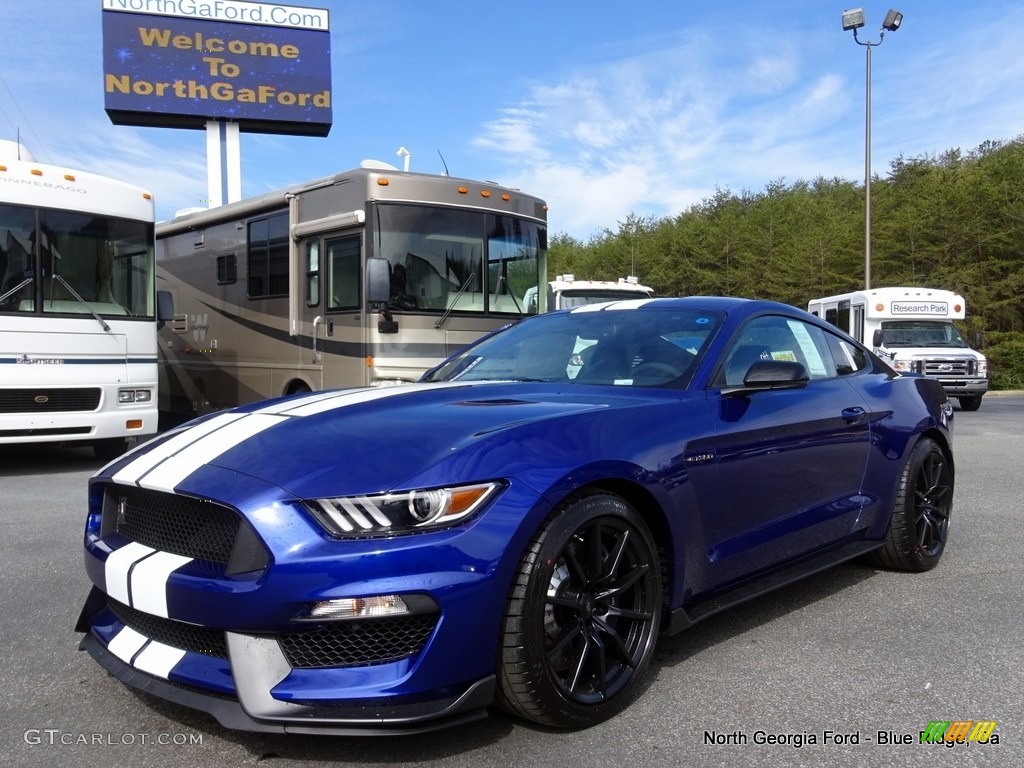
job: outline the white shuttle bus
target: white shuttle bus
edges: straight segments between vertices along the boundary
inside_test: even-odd
[[[171,292],[177,314],[161,331],[161,408],[179,419],[276,396],[332,388],[388,385],[414,381],[444,358],[478,338],[527,314],[521,298],[546,276],[546,204],[538,198],[487,182],[400,171],[369,163],[363,167],[209,210],[186,212],[156,226],[158,287]]]
[[[157,432],[157,344],[153,238],[154,206],[150,194],[139,187],[91,173],[35,162],[26,148],[16,142],[0,141],[0,444],[78,441],[90,442],[99,458],[110,458],[124,450],[129,440]]]
[[[951,321],[965,318],[965,301],[962,295],[950,291],[915,287],[887,287],[854,292],[811,300],[807,310],[847,332],[858,340],[873,347],[875,352],[888,359],[896,371],[922,374],[940,380],[949,396],[957,398],[963,410],[977,411],[988,388],[987,361],[984,355],[970,348]]]

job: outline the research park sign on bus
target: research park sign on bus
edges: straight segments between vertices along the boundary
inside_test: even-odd
[[[231,0],[103,0],[103,68],[105,108],[113,123],[124,125],[204,128],[210,120],[235,121],[243,131],[320,136],[327,136],[332,124],[329,10],[268,3]]]

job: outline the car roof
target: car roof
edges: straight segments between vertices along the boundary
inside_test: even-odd
[[[626,304],[647,307],[691,309],[700,309],[726,312],[742,308],[753,313],[762,309],[766,310],[783,311],[796,314],[804,314],[802,310],[787,304],[766,300],[716,296],[687,296],[685,297],[659,297],[647,299],[628,299],[608,302],[609,306]],[[565,311],[573,312],[584,308],[571,308]],[[588,311],[592,311],[596,305],[588,305]]]

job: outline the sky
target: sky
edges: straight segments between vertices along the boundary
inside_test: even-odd
[[[493,181],[544,198],[549,206],[549,230],[587,241],[633,216],[661,218],[676,215],[724,190],[757,193],[771,183],[836,177],[863,183],[865,166],[865,81],[867,52],[840,23],[845,5],[811,0],[643,0],[639,2],[520,0],[499,5],[441,0],[376,0],[359,3],[324,0],[293,4],[330,10],[333,124],[327,137],[241,134],[242,196],[250,197],[353,168],[368,158],[402,166],[399,147],[408,149],[411,170]],[[113,125],[104,111],[101,0],[0,0],[0,139],[20,138],[38,160],[122,178],[152,191],[159,221],[208,199],[205,131]],[[904,23],[871,49],[872,173],[885,177],[894,158],[934,156],[955,148],[967,152],[987,141],[1008,141],[1024,135],[1024,5],[1015,0],[898,0]],[[876,43],[888,5],[863,5],[867,20],[859,39]]]

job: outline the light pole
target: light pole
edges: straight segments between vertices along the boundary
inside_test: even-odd
[[[862,8],[842,11],[842,25],[844,31],[852,30],[855,42],[866,48],[865,152],[865,289],[871,288],[871,79],[871,48],[881,44],[884,38],[884,31],[896,31],[902,23],[903,14],[893,9],[889,10],[883,22],[878,42],[862,41],[858,38],[857,30],[865,25],[865,17]]]

